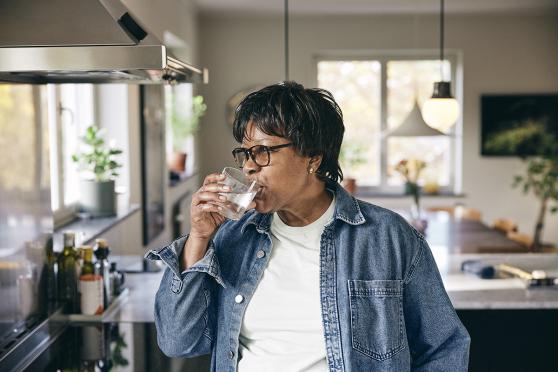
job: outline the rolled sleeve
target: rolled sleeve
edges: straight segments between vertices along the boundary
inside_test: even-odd
[[[215,250],[214,242],[211,240],[207,251],[203,258],[186,270],[180,272],[179,258],[181,254],[189,235],[177,239],[167,246],[159,250],[151,250],[146,253],[144,257],[151,260],[162,260],[175,275],[179,280],[184,280],[188,273],[193,273],[198,272],[207,274],[214,278],[216,282],[225,288],[224,282],[221,276],[221,272],[219,262]]]
[[[215,297],[219,290],[216,283],[223,284],[214,245],[211,242],[204,257],[187,270],[180,272],[179,258],[189,236],[185,236],[175,240],[169,245],[159,250],[152,250],[146,253],[145,258],[152,260],[162,260],[167,266],[162,278],[155,300],[154,317],[157,330],[157,341],[160,348],[168,357],[191,357],[210,353],[214,339],[216,322]]]

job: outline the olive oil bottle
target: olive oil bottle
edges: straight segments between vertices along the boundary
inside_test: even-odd
[[[77,313],[78,295],[78,283],[76,271],[75,233],[71,232],[64,232],[64,247],[58,258],[58,291],[59,299],[64,308],[65,312],[70,313]]]

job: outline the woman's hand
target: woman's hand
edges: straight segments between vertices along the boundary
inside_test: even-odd
[[[229,187],[218,182],[225,180],[224,174],[214,173],[207,176],[206,177],[201,188],[193,195],[191,206],[190,220],[191,224],[190,233],[190,237],[201,240],[209,240],[218,228],[226,219],[220,212],[229,205],[225,197],[218,193],[226,193],[231,191]],[[252,202],[247,209],[255,208],[255,202]]]
[[[200,260],[205,254],[207,250],[209,241],[218,228],[226,219],[220,212],[227,206],[226,198],[218,193],[225,193],[231,191],[229,187],[218,182],[224,180],[225,176],[217,173],[209,174],[204,180],[203,185],[193,196],[190,211],[190,233],[180,258],[180,264],[181,270],[187,269]],[[256,204],[253,202],[249,205],[248,209],[254,208]]]
[[[218,183],[226,177],[218,173],[214,173],[205,177],[202,187],[193,195],[191,204],[190,215],[190,221],[191,225],[190,232],[190,237],[203,240],[209,240],[218,228],[227,218],[218,213],[223,207],[224,197],[218,194],[231,191],[228,186]]]

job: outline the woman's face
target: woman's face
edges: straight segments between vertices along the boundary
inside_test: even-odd
[[[312,182],[316,182],[315,176],[308,173],[311,158],[299,156],[292,147],[285,147],[274,151],[270,151],[270,161],[268,166],[262,167],[258,166],[252,159],[248,159],[244,165],[243,170],[251,180],[255,180],[261,188],[255,198],[256,205],[255,209],[261,213],[268,213],[288,209],[304,199],[304,194],[308,192]],[[247,127],[245,138],[242,144],[242,148],[249,148],[256,145],[272,146],[290,143],[286,138],[268,135],[262,132],[250,122]],[[318,167],[313,165],[315,171]]]

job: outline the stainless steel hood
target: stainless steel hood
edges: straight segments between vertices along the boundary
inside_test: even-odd
[[[145,28],[120,0],[0,0],[0,82],[13,82],[41,84],[46,83],[130,83],[151,84],[155,83],[208,82],[207,70],[195,67],[172,56],[167,47]]]

